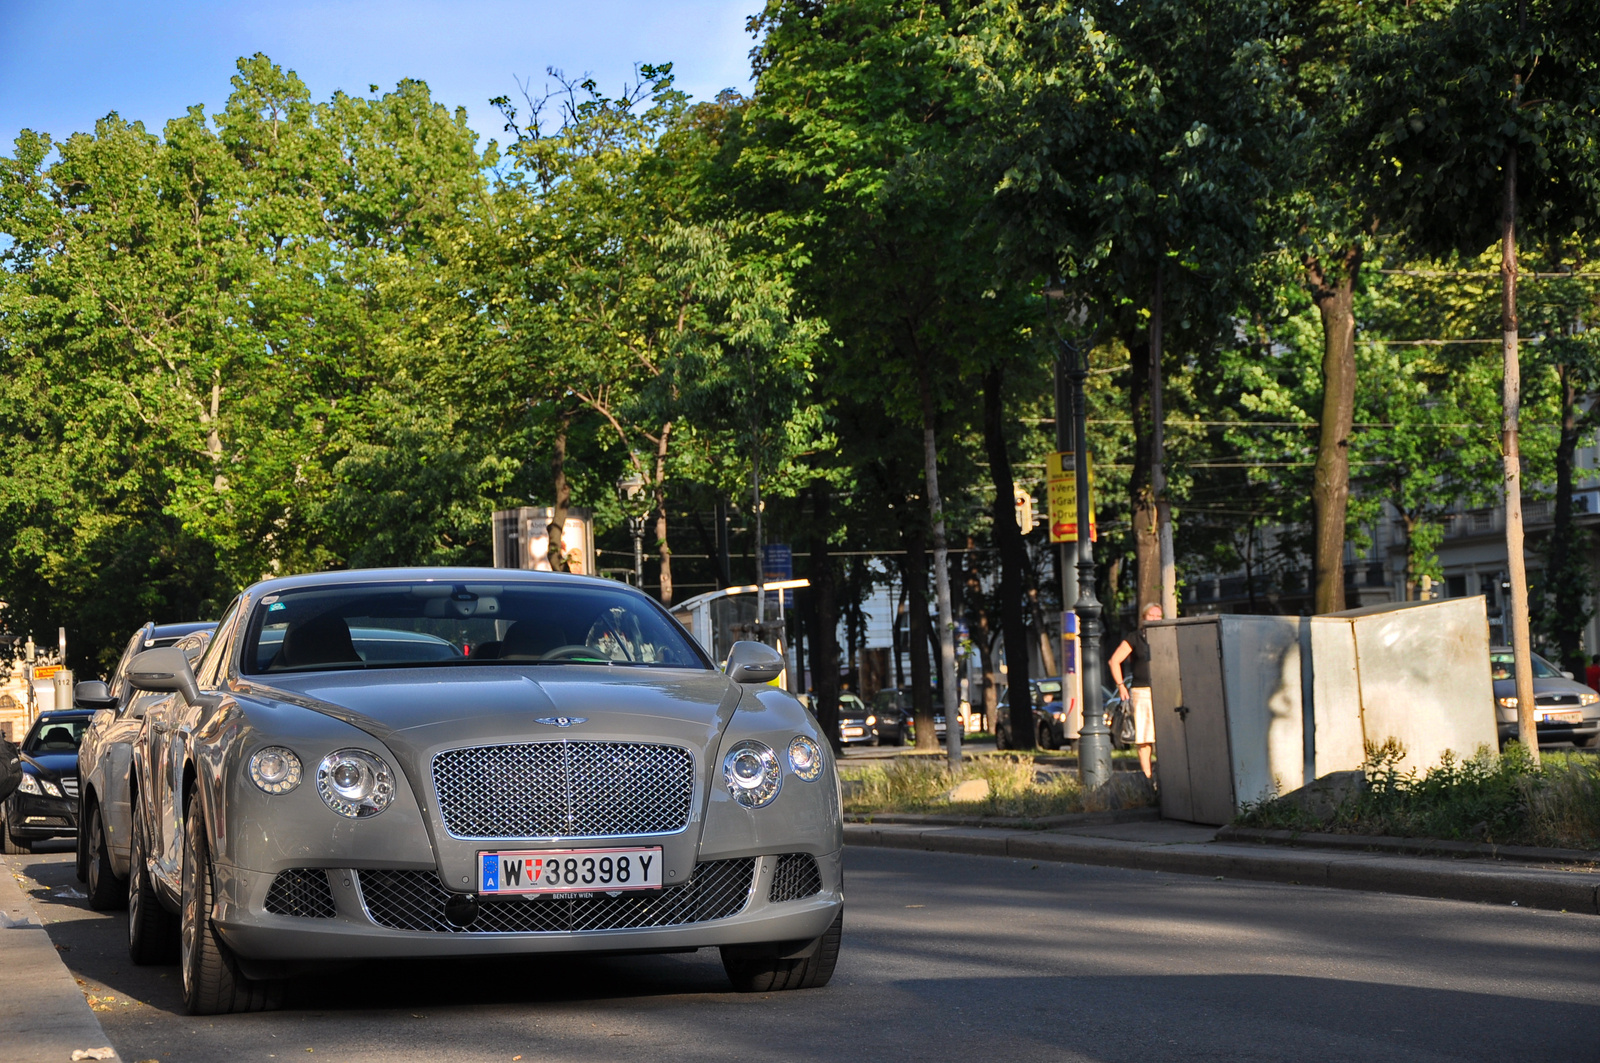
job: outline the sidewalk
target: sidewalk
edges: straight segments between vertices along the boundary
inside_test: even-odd
[[[0,857],[0,1028],[6,1063],[70,1063],[74,1051],[97,1049],[111,1045],[99,1021],[50,940],[7,858]],[[116,1054],[97,1058],[120,1059]]]
[[[1143,821],[1067,828],[1045,831],[898,823],[846,823],[846,844],[1049,860],[1156,871],[1279,882],[1600,914],[1600,871],[1535,867],[1498,861],[1349,851],[1313,850],[1263,845],[1255,842],[1218,842],[1215,828],[1168,821]]]

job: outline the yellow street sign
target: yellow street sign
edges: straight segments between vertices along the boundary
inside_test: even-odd
[[[1050,523],[1050,541],[1054,543],[1078,541],[1076,479],[1073,452],[1055,452],[1047,456],[1047,468],[1048,507]],[[1089,533],[1091,541],[1097,541],[1097,523],[1093,508],[1093,475],[1091,466],[1089,475],[1090,499],[1090,524]]]

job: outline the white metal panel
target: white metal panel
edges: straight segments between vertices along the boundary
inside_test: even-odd
[[[1359,769],[1365,759],[1360,687],[1353,629],[1348,621],[1327,617],[1308,618],[1313,661],[1314,773],[1317,779],[1332,772]]]
[[[1401,767],[1423,771],[1438,765],[1447,750],[1468,758],[1480,747],[1497,748],[1493,687],[1488,658],[1489,638],[1485,599],[1477,596],[1433,602],[1408,603],[1345,613],[1352,625],[1359,669],[1362,711],[1366,740],[1377,744],[1392,736],[1404,744],[1407,754]]]
[[[1229,615],[1219,618],[1234,790],[1239,802],[1254,802],[1296,789],[1304,784],[1305,755],[1303,729],[1301,664],[1298,617]]]

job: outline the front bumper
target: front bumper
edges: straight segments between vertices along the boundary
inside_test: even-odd
[[[1537,738],[1541,745],[1568,742],[1583,743],[1600,733],[1600,718],[1587,718],[1580,724],[1537,721]],[[1499,737],[1502,742],[1516,739],[1520,736],[1517,722],[1499,721],[1497,725]]]
[[[875,727],[859,723],[853,723],[840,726],[840,741],[842,745],[870,744],[879,737]]]
[[[518,933],[461,931],[443,932],[397,930],[377,925],[363,896],[360,872],[341,868],[326,868],[335,914],[323,918],[276,915],[266,912],[266,897],[277,875],[218,865],[218,903],[212,914],[221,936],[246,965],[383,958],[481,956],[555,952],[606,952],[669,951],[722,945],[806,941],[822,935],[842,907],[842,851],[815,857],[822,884],[822,891],[798,900],[774,901],[768,899],[778,861],[777,855],[758,857],[748,896],[741,910],[721,919],[644,928]],[[496,899],[493,904],[540,904],[561,902]]]
[[[59,837],[75,837],[77,832],[78,804],[77,798],[34,795],[17,791],[6,801],[7,831],[19,841],[36,841]]]

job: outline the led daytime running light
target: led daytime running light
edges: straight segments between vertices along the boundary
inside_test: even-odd
[[[296,754],[287,748],[276,746],[267,746],[257,751],[250,759],[250,777],[260,789],[269,794],[275,795],[287,793],[295,789],[301,781],[303,772],[302,765]]]

